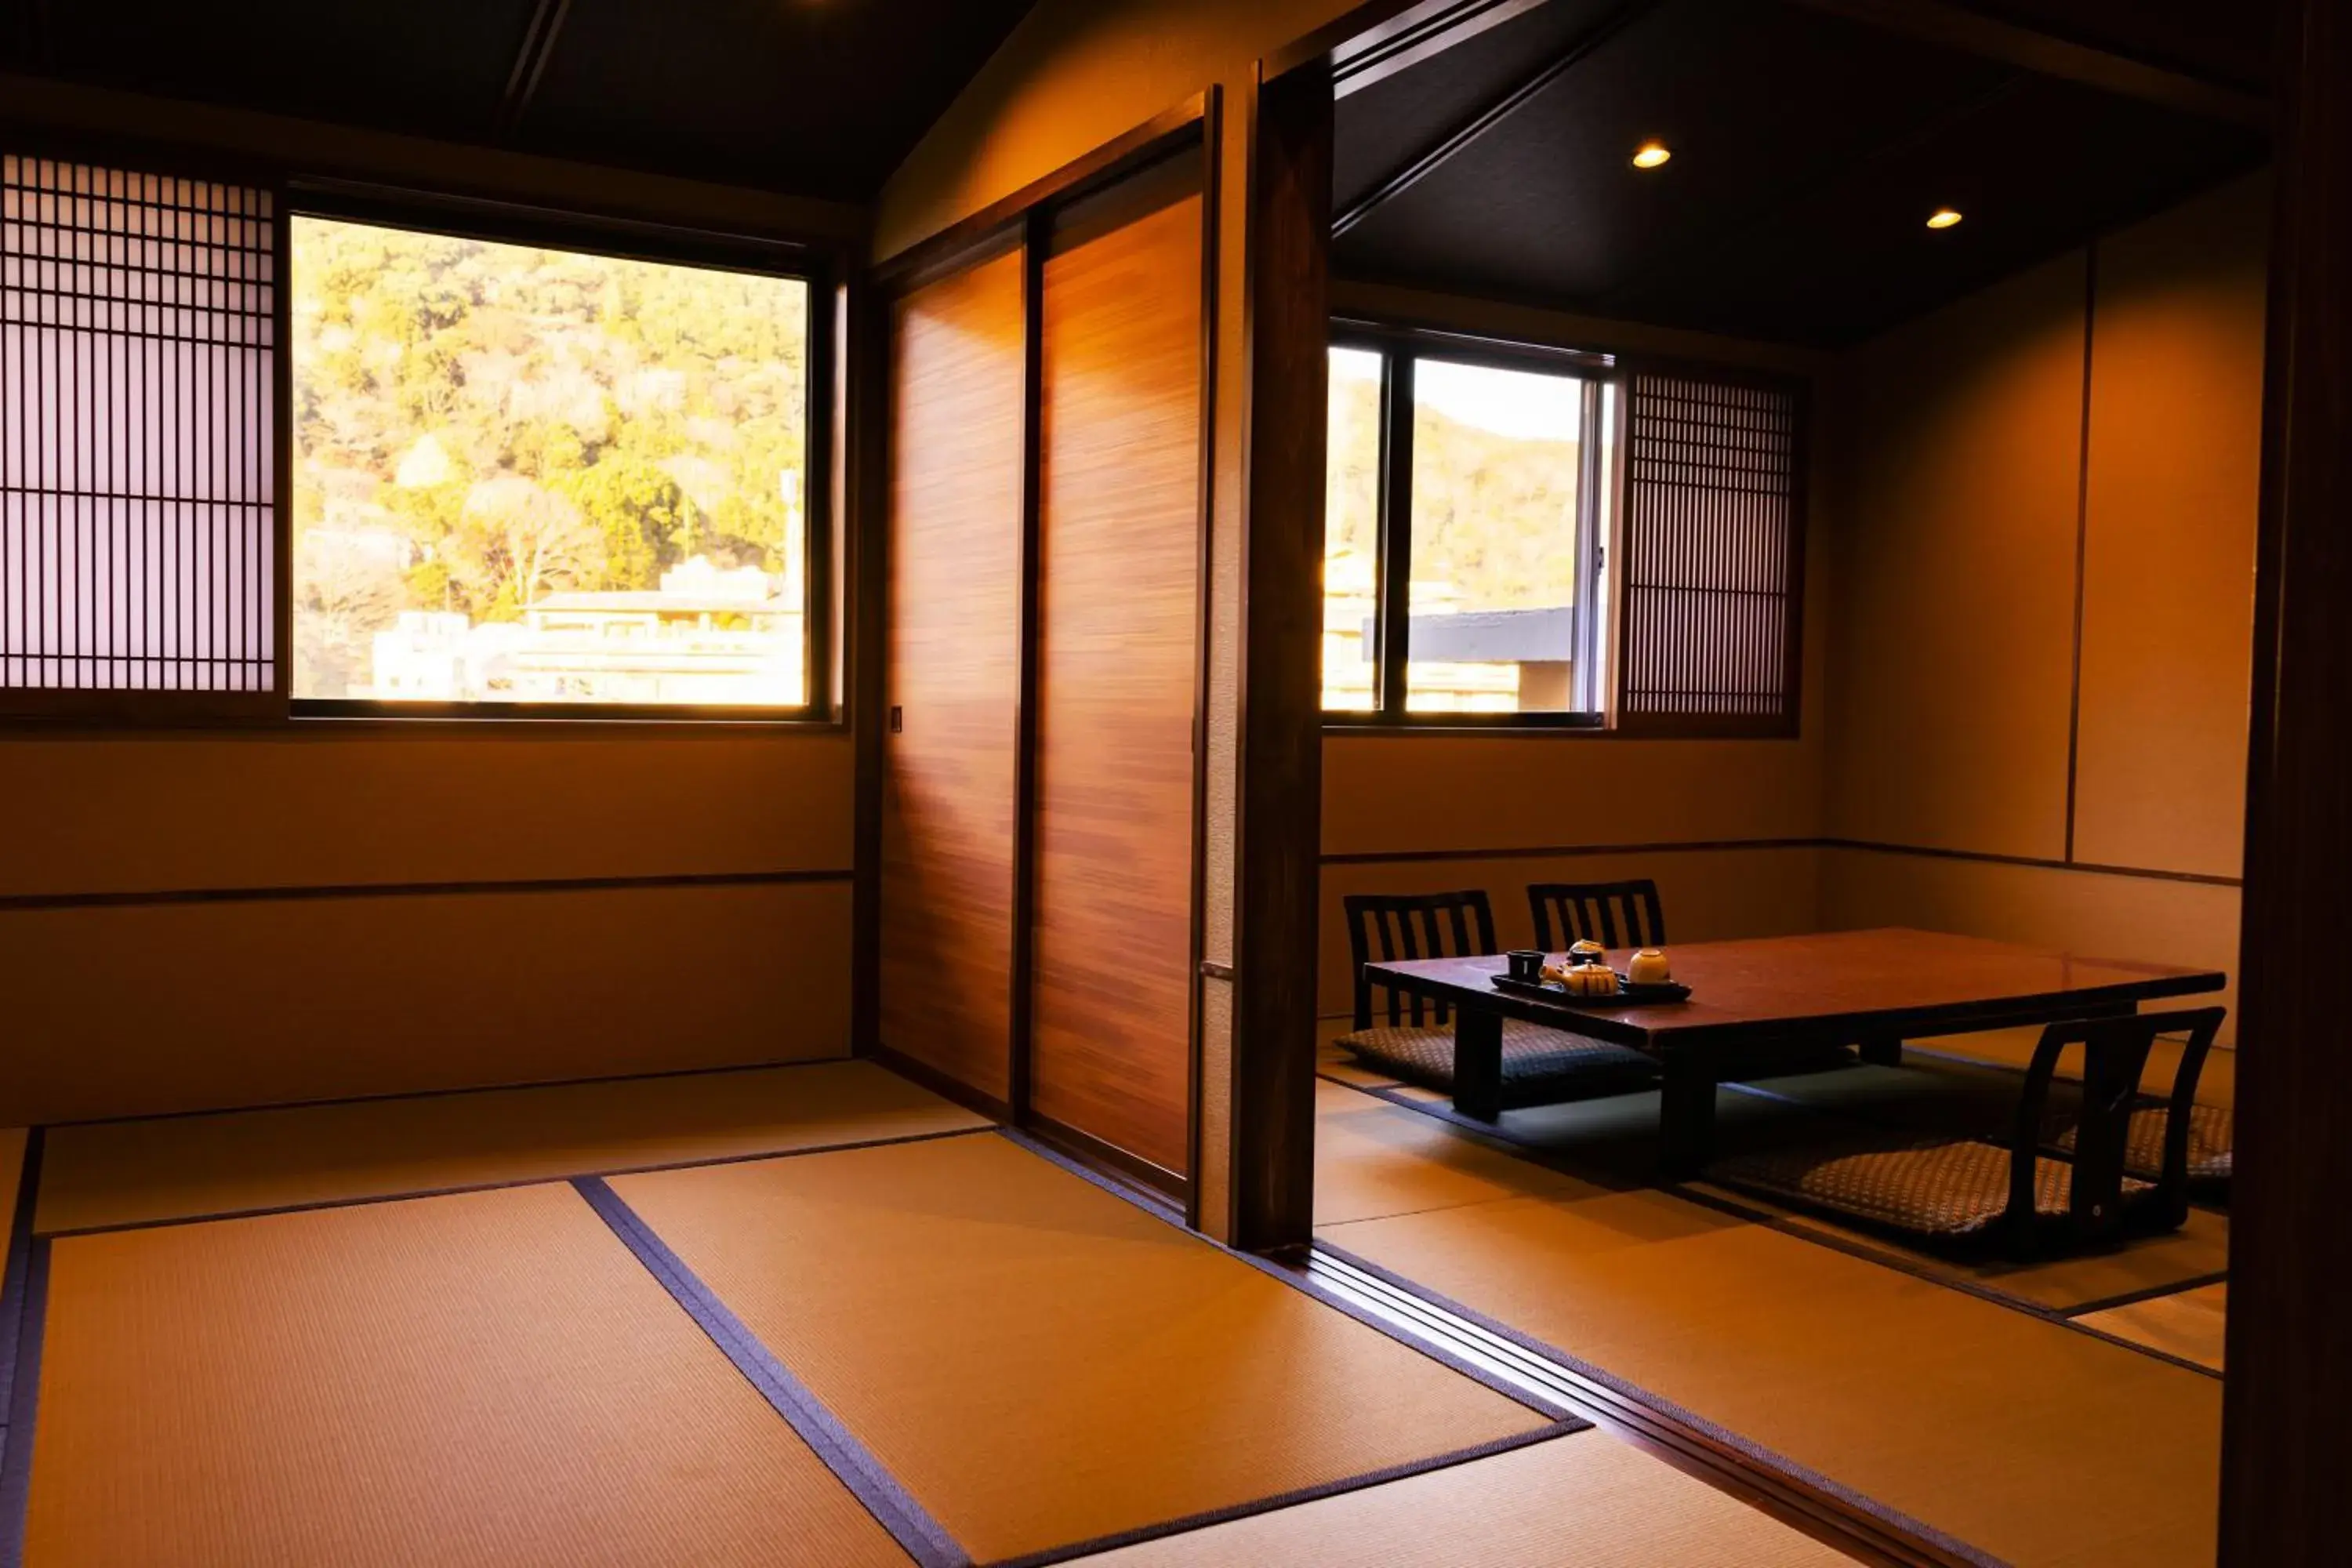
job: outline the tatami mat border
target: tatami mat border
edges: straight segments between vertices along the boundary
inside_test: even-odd
[[[745,1152],[686,1160],[341,1197],[63,1229],[42,1233],[44,1240],[255,1218],[325,1209],[342,1208],[604,1178],[759,1162],[978,1135],[994,1130],[989,1125],[965,1127],[782,1149]]]
[[[2111,1300],[2062,1310],[2025,1300],[1978,1282],[1943,1273],[1898,1254],[1863,1245],[1687,1184],[1668,1183],[1654,1187],[1696,1205],[1999,1306],[2218,1381],[2223,1375],[2210,1367],[2075,1321],[2074,1315],[2201,1288],[2226,1280],[2226,1270]],[[1327,1077],[1323,1080],[1446,1123],[1493,1148],[1549,1170],[1626,1191],[1624,1185],[1611,1174],[1597,1175],[1545,1150],[1512,1139],[1492,1125],[1466,1117],[1444,1101],[1425,1101],[1378,1086],[1352,1084]],[[1781,1098],[1760,1090],[1763,1098]]]
[[[42,1129],[29,1130],[20,1154],[21,1165],[4,1266],[0,1264],[0,1443],[4,1443],[11,1420],[19,1329],[22,1321],[29,1247],[35,1234],[34,1220],[45,1141]]]
[[[571,1184],[697,1324],[921,1568],[970,1568],[971,1558],[873,1456],[718,1298],[602,1178],[579,1177]]]
[[[1591,1430],[1594,1424],[1573,1416],[1532,1430],[1426,1458],[1152,1525],[1003,1561],[989,1568],[1043,1568],[1290,1508],[1451,1468]]]
[[[1315,1249],[1475,1325],[1489,1333],[1566,1367],[1575,1373],[1736,1452],[1753,1464],[1777,1473],[1838,1501],[1974,1568],[2013,1568],[2013,1564],[1986,1552],[1603,1369],[1337,1245],[1318,1240]]]
[[[1231,1247],[1185,1226],[1181,1216],[1165,1211],[1102,1173],[1013,1128],[998,1128],[999,1134],[1026,1151],[1127,1202],[1176,1229],[1279,1281],[1360,1323],[1538,1414],[1581,1430],[1593,1425],[1568,1406],[1538,1396],[1434,1345],[1403,1332],[1344,1296],[1329,1290],[1306,1274],[1276,1260]],[[1353,1489],[1374,1481],[1360,1479],[1330,1484],[1339,1491]]]
[[[5,1428],[0,1428],[0,1568],[21,1568],[30,1495],[30,1476],[46,1323],[49,1255],[48,1241],[32,1233],[31,1217],[37,1196],[42,1149],[42,1131],[36,1128],[27,1134],[14,1228],[8,1247],[5,1284],[0,1284],[0,1379],[5,1379]]]

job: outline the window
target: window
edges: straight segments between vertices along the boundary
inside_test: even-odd
[[[76,711],[133,693],[226,710],[265,701],[278,684],[272,461],[275,300],[272,199],[266,191],[9,155],[0,158],[0,696],[11,712]]]
[[[1376,618],[1382,461],[1381,420],[1384,357],[1377,353],[1339,347],[1330,352],[1326,518],[1325,626],[1323,644],[1323,706],[1328,710],[1367,710],[1377,706]]]
[[[1601,374],[1385,345],[1348,345],[1332,350],[1325,595],[1325,709],[1390,719],[1430,715],[1462,721],[1593,722],[1603,706],[1605,590],[1603,576],[1618,391]]]
[[[1399,332],[1350,336],[1331,351],[1325,579],[1324,706],[1337,722],[1603,727],[1655,734],[1764,734],[1793,731],[1800,602],[1799,400],[1793,388],[1706,374],[1622,369],[1609,360]]]
[[[172,722],[334,716],[801,717],[828,710],[833,575],[826,496],[832,321],[813,310],[812,286],[755,241],[663,233],[645,242],[692,260],[622,257],[549,243],[543,214],[498,217],[530,228],[530,242],[428,231],[338,197],[37,158],[0,153],[0,717]]]
[[[802,279],[297,216],[291,232],[293,695],[297,701],[794,709],[808,702],[809,298]]]

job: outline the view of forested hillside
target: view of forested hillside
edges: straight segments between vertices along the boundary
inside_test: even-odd
[[[1467,597],[1469,609],[1491,610],[1565,606],[1574,601],[1573,542],[1580,440],[1490,428],[1423,395],[1414,409],[1413,578],[1416,584],[1446,584]],[[1342,353],[1334,356],[1327,500],[1327,553],[1348,550],[1370,561],[1376,548],[1380,451],[1378,363],[1374,355]],[[1509,372],[1496,374],[1496,397],[1508,400],[1513,383],[1535,379]]]
[[[304,218],[292,227],[297,673],[302,694],[336,695],[364,674],[369,639],[405,609],[459,612],[477,624],[515,620],[536,601],[562,589],[655,589],[666,570],[694,558],[796,578],[800,568],[807,297],[802,281]]]

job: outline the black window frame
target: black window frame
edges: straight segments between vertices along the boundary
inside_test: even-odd
[[[1610,733],[1614,694],[1616,640],[1609,623],[1580,626],[1578,641],[1601,659],[1591,707],[1576,710],[1413,710],[1408,707],[1411,625],[1409,584],[1411,560],[1415,363],[1422,358],[1505,370],[1572,375],[1585,384],[1586,430],[1594,428],[1603,386],[1616,386],[1622,411],[1625,367],[1615,354],[1381,322],[1343,319],[1333,321],[1328,348],[1375,353],[1381,356],[1380,472],[1374,595],[1374,706],[1366,710],[1322,709],[1325,731],[1374,733],[1443,731],[1530,731],[1587,734]],[[1614,545],[1610,520],[1616,515],[1618,498],[1600,484],[1601,442],[1581,442],[1583,473],[1579,486],[1577,539],[1588,560],[1579,565],[1580,584],[1608,594]],[[1614,613],[1606,604],[1582,593],[1578,606],[1580,616]],[[1622,490],[1624,470],[1621,454],[1611,491]]]
[[[841,243],[464,194],[438,187],[344,179],[271,158],[167,145],[131,137],[28,130],[0,135],[16,155],[159,176],[231,184],[268,193],[274,227],[273,411],[275,689],[248,695],[185,690],[0,689],[0,733],[64,731],[402,735],[651,733],[845,732],[849,563],[841,547],[839,298],[859,267],[855,248]],[[803,447],[804,701],[796,705],[419,702],[293,698],[292,379],[290,241],[294,220],[306,216],[605,256],[796,279],[806,286],[807,317]]]

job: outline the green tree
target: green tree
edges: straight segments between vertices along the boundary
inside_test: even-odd
[[[656,463],[635,452],[610,449],[591,467],[558,479],[558,490],[572,501],[603,537],[606,561],[600,586],[615,589],[640,589],[656,586],[661,568],[679,561],[691,539],[690,504],[675,480]]]

